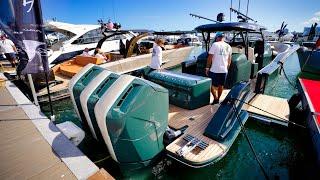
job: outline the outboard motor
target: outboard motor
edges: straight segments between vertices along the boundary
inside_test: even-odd
[[[239,119],[237,119],[243,105],[250,91],[250,83],[248,82],[239,82],[232,88],[225,99],[224,99],[219,108],[208,125],[205,130],[204,135],[215,140],[220,141],[225,139],[237,120]]]
[[[94,112],[94,108],[99,99],[103,96],[112,85],[120,76],[120,75],[111,72],[106,70],[105,70],[99,74],[94,80],[90,82],[87,86],[82,92],[80,96],[81,107],[86,119],[93,137],[100,142],[104,142],[99,128],[96,119]]]
[[[121,169],[125,171],[127,169],[134,169],[143,167],[149,164],[163,149],[163,136],[168,124],[168,115],[169,105],[168,90],[156,84],[142,79],[127,75],[122,75],[117,79],[99,99],[95,106],[88,108],[93,108],[96,120],[102,136],[112,158],[119,163]]]
[[[69,85],[69,90],[71,98],[72,101],[77,114],[84,126],[84,128],[88,128],[88,124],[86,123],[85,116],[81,107],[80,99],[80,95],[81,93],[85,88],[97,75],[101,73],[104,69],[100,67],[93,64],[88,64],[83,68],[70,80]]]

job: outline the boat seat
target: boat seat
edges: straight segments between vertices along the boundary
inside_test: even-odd
[[[82,68],[88,64],[100,64],[104,62],[104,60],[100,58],[84,56],[77,56],[72,60],[70,60],[60,64],[61,65],[58,65],[55,72],[59,70],[61,73],[62,74],[69,77],[72,77],[79,72]]]
[[[254,48],[250,47],[248,49],[248,59],[251,63],[255,63],[255,61]],[[237,46],[238,47],[232,47],[232,53],[238,53],[245,54],[245,50],[244,46],[243,48],[241,48]]]
[[[147,79],[160,85],[168,89],[169,91],[169,97],[170,103],[182,108],[189,109],[195,109],[209,104],[210,97],[210,93],[211,79],[199,76],[192,75],[188,74],[175,72],[171,71],[167,71],[163,70],[164,71],[153,71],[146,75]]]
[[[90,63],[93,64],[100,64],[104,63],[104,60],[100,58],[92,57],[88,56],[84,56],[78,55],[80,56],[76,56],[75,60],[74,58],[74,63],[78,65],[83,66],[83,67]]]
[[[65,63],[60,65],[60,70],[61,74],[66,76],[68,77],[72,77],[80,71],[80,70],[84,67],[76,64],[74,64],[70,62],[69,63]]]

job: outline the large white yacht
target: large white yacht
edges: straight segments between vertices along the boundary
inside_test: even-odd
[[[46,24],[46,29],[53,31],[60,34],[58,39],[49,47],[48,54],[48,58],[50,66],[60,63],[82,53],[85,48],[94,49],[97,45],[98,41],[103,37],[100,25],[84,25],[86,24],[78,25],[53,21]],[[115,36],[111,39],[109,39],[105,42],[101,48],[105,52],[118,51],[120,46],[120,39],[124,43],[134,37],[134,33],[128,32],[130,33]]]

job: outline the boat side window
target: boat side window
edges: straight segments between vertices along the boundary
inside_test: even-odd
[[[102,37],[103,39],[103,35],[101,33],[100,29],[96,29],[89,31],[83,35],[81,36],[73,42],[71,43],[74,44],[86,44],[97,43]]]

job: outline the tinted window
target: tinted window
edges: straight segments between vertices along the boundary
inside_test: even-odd
[[[71,44],[84,44],[97,43],[101,38],[102,40],[103,36],[100,30],[101,29],[96,29],[92,30],[86,33],[82,36],[80,37]]]

